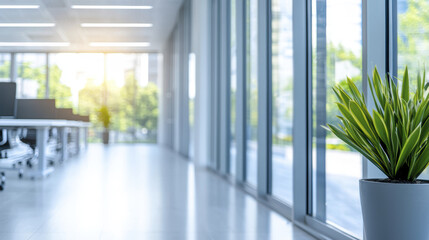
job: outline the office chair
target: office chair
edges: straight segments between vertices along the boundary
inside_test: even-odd
[[[31,148],[33,152],[33,158],[29,159],[27,159],[26,163],[27,167],[32,168],[35,159],[37,159],[38,153],[38,152],[36,149],[37,145],[36,141],[37,137],[37,130],[35,129],[30,129],[24,128],[21,132],[20,140]]]
[[[0,171],[0,191],[4,189],[5,184],[6,180],[6,176],[4,170],[9,170],[18,171],[18,177],[22,178],[24,173],[23,162],[30,158],[32,154],[29,154],[28,146],[20,142],[18,135],[17,130],[6,129],[2,129],[0,132],[0,164],[1,162]]]
[[[8,133],[7,129],[1,129],[0,135],[1,139],[0,144],[0,159],[5,158],[7,158],[7,150],[11,148],[10,144],[8,140]]]
[[[10,149],[10,146],[7,135],[7,129],[2,129],[0,133],[1,140],[0,143],[0,159],[5,158],[7,158],[7,151],[4,150]],[[0,175],[0,191],[3,191],[6,180],[5,172],[1,170]]]

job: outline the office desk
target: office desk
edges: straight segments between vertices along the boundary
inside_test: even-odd
[[[91,126],[91,123],[86,122],[72,121],[67,120],[41,119],[0,119],[0,128],[6,128],[10,129],[17,128],[29,128],[36,129],[36,141],[38,152],[38,163],[36,167],[31,171],[26,173],[29,177],[36,178],[44,177],[51,173],[54,169],[53,167],[49,167],[47,163],[46,152],[46,148],[48,139],[49,129],[52,128],[59,128],[61,136],[60,138],[60,142],[62,150],[61,155],[61,160],[64,161],[67,157],[67,129],[72,128],[78,128],[80,133],[80,129],[85,129],[85,135],[87,131],[87,128]],[[80,134],[78,134],[77,138],[78,150],[80,146]],[[85,141],[87,141],[86,138],[88,136],[85,136]]]

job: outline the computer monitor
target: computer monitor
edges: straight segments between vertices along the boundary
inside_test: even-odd
[[[16,118],[21,119],[56,119],[56,115],[55,100],[53,99],[17,99],[17,111]]]
[[[16,83],[14,82],[0,82],[0,118],[14,118],[16,114]]]

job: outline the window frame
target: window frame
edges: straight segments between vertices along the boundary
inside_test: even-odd
[[[246,49],[247,45],[246,32],[246,0],[236,2],[236,28],[237,62],[236,141],[237,156],[236,163],[236,176],[229,178],[231,183],[253,196],[316,237],[351,240],[356,240],[357,238],[313,216],[313,201],[321,201],[313,197],[312,156],[312,41],[312,0],[293,0],[293,20],[292,24],[293,44],[293,112],[293,207],[272,196],[272,168],[271,149],[272,145],[271,134],[272,94],[271,87],[272,83],[271,48],[271,1],[258,0],[258,139],[257,163],[258,167],[256,188],[249,187],[246,181],[246,94]],[[396,75],[397,69],[397,15],[396,8],[397,0],[380,1],[362,0],[362,82],[364,94],[370,96],[367,78],[367,72],[376,65],[383,71],[390,72]],[[363,158],[362,163],[362,174],[363,178],[380,176],[378,171]],[[231,112],[228,106],[221,110]],[[230,14],[226,26],[230,25]],[[226,92],[230,93],[230,84]],[[315,202],[320,205],[325,202]]]

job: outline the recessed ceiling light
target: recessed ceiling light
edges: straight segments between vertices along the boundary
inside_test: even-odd
[[[89,46],[94,47],[146,47],[150,46],[150,43],[148,42],[91,42],[89,45]]]
[[[102,28],[144,28],[151,27],[154,25],[150,23],[82,23],[81,26],[82,27]]]
[[[0,27],[54,27],[55,25],[55,23],[0,23]]]
[[[122,10],[143,9],[148,10],[146,9],[150,9],[154,8],[152,6],[142,5],[72,5],[71,8],[76,9],[103,9]]]
[[[0,9],[37,9],[41,6],[37,5],[0,5]]]
[[[70,43],[68,42],[0,42],[0,47],[65,47],[70,45]]]

